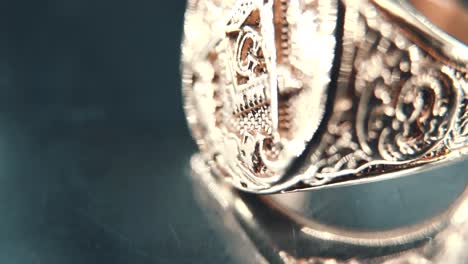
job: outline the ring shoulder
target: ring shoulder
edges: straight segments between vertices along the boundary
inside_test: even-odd
[[[349,182],[377,177],[382,174],[399,172],[431,163],[456,155],[460,155],[468,142],[468,104],[467,65],[461,60],[450,58],[441,50],[422,41],[425,32],[414,30],[415,21],[411,20],[405,25],[401,17],[395,17],[380,6],[370,1],[345,1],[345,14],[340,63],[337,86],[333,87],[335,96],[331,106],[332,112],[322,133],[316,136],[306,155],[304,168],[315,167],[314,174],[304,175],[306,186],[322,186],[342,182]],[[301,171],[303,175],[308,171]]]

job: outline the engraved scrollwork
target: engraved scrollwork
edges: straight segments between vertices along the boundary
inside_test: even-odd
[[[314,178],[309,184],[321,184],[321,179],[332,179],[339,176],[359,173],[384,164],[388,170],[431,155],[438,151],[443,151],[446,141],[450,136],[458,112],[466,113],[466,110],[459,110],[460,100],[460,78],[454,78],[456,74],[414,43],[397,27],[387,21],[387,17],[373,5],[360,1],[348,1],[357,5],[347,5],[345,25],[343,53],[335,100],[333,104],[334,109],[326,130],[314,152],[310,156],[310,162],[318,168]],[[459,132],[468,122],[459,122]]]
[[[354,64],[356,71],[355,89],[359,99],[356,121],[356,133],[358,141],[365,152],[374,160],[397,161],[410,161],[423,156],[436,147],[446,136],[449,131],[455,112],[458,94],[453,80],[442,71],[442,66],[408,39],[396,28],[383,19],[368,15],[376,12],[369,12],[370,7],[367,11],[366,35],[367,41],[357,47],[356,57]]]
[[[442,159],[452,152],[456,155],[468,150],[468,89],[466,64],[448,56],[445,51],[424,41],[429,33],[397,17],[375,1],[361,0],[209,0],[203,1],[189,0],[187,10],[183,52],[183,79],[185,108],[189,125],[205,159],[212,167],[231,180],[232,184],[242,189],[258,191],[273,190],[278,183],[296,184],[300,181],[313,185],[331,184],[348,177],[370,176],[374,173],[398,171]],[[302,162],[305,166],[294,166]]]
[[[404,82],[394,91],[382,81],[377,81],[374,86],[368,88],[361,100],[359,113],[363,114],[362,121],[358,122],[359,141],[368,155],[379,154],[382,159],[390,161],[407,161],[422,156],[437,145],[447,134],[453,114],[453,106],[455,98],[449,79],[441,73],[430,70],[423,74],[412,77]]]
[[[452,150],[461,149],[465,147],[468,143],[468,81],[468,73],[465,74],[446,68],[445,73],[451,77],[455,84],[458,84],[459,96],[459,105],[452,131],[451,131],[446,143],[448,147]]]

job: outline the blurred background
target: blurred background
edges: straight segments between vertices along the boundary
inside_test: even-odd
[[[255,259],[239,260],[252,254],[246,251],[252,246],[247,242],[238,243],[240,232],[222,231],[223,226],[232,228],[232,223],[224,223],[219,213],[210,211],[195,199],[189,173],[188,161],[195,148],[187,130],[183,113],[179,75],[179,53],[185,1],[126,0],[11,0],[0,2],[0,263],[41,263],[56,264],[95,263],[258,263]],[[401,180],[345,189],[340,195],[327,191],[314,193],[322,202],[319,208],[312,206],[311,213],[325,222],[352,228],[389,228],[423,219],[447,207],[466,185],[468,178],[462,176],[466,166],[460,164],[456,169],[434,173],[431,181],[412,176]]]
[[[179,51],[185,1],[179,0],[164,1],[146,0],[125,1],[63,0],[0,1],[0,263],[58,263],[62,264],[85,263],[173,263],[182,242],[191,243],[179,260],[186,263],[199,252],[197,232],[185,237],[189,241],[179,241],[179,231],[190,222],[180,220],[176,209],[166,209],[194,202],[190,195],[191,188],[183,172],[194,147],[188,133],[183,115],[179,73]],[[161,191],[175,185],[181,185],[176,189],[187,196],[176,195]],[[195,226],[202,221],[200,213],[193,221]],[[206,227],[197,227],[193,229],[205,232]]]
[[[53,122],[53,126],[66,128],[84,122],[100,121],[120,123],[130,122],[122,125],[127,127],[143,121],[160,136],[177,136],[173,133],[186,135],[181,105],[179,78],[179,51],[185,1],[152,1],[148,0],[126,1],[119,0],[114,1],[66,0],[59,1],[29,0],[2,1],[0,52],[1,56],[0,73],[0,105],[2,112],[15,119],[19,117],[30,118],[46,126],[45,122]]]

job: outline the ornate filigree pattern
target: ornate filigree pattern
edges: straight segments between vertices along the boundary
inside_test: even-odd
[[[466,131],[466,99],[462,99],[462,109],[458,109],[462,85],[466,90],[466,77],[437,60],[413,42],[397,24],[389,22],[387,15],[375,6],[365,1],[351,1],[347,2],[342,61],[334,106],[334,113],[316,151],[312,153],[310,160],[317,168],[317,174],[310,184],[321,184],[341,175],[359,174],[364,172],[371,173],[373,167],[385,165],[388,170],[397,169],[403,165],[435,156],[436,152],[443,152],[450,134],[455,132],[458,143],[452,145],[464,146]],[[456,119],[456,114],[461,111],[463,116]],[[458,125],[453,127],[454,120],[458,120]]]
[[[446,135],[453,115],[455,99],[454,90],[448,77],[438,72],[430,70],[419,75],[413,76],[400,85],[399,81],[393,83],[402,87],[387,86],[381,78],[373,80],[371,85],[367,86],[365,93],[361,95],[360,108],[357,113],[362,113],[358,120],[357,134],[362,147],[367,153],[389,161],[404,161],[419,158],[437,145]]]
[[[455,84],[459,92],[459,98],[458,109],[454,124],[446,143],[447,147],[451,150],[455,150],[463,148],[468,144],[468,80],[468,73],[463,74],[450,69],[446,68],[446,72],[450,75],[452,79],[456,80]]]

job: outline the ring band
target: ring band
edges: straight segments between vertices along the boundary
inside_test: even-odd
[[[404,0],[344,0],[340,1],[320,0],[200,0],[188,2],[183,49],[183,79],[184,103],[189,125],[200,148],[203,159],[214,175],[225,179],[237,188],[254,193],[269,193],[302,190],[375,181],[404,175],[462,158],[467,153],[468,135],[468,47],[434,25]]]
[[[414,223],[383,230],[379,229],[358,229],[336,225],[316,219],[318,214],[311,214],[306,206],[303,210],[295,209],[305,203],[303,199],[311,192],[258,196],[236,191],[225,184],[222,180],[212,177],[209,169],[199,156],[195,156],[192,162],[199,163],[192,172],[197,199],[205,209],[216,211],[211,213],[222,218],[214,217],[214,221],[220,221],[224,228],[233,229],[225,237],[231,242],[235,241],[245,233],[251,242],[244,250],[257,251],[266,259],[265,263],[351,263],[355,264],[366,263],[445,263],[458,264],[466,263],[468,240],[468,188],[461,188],[458,198],[442,211]],[[305,201],[312,202],[314,207],[321,207],[327,200],[320,199],[320,203],[307,197]],[[353,218],[352,209],[346,212],[349,218]],[[241,243],[237,242],[237,247],[243,246],[249,241]],[[240,263],[252,261],[251,259],[241,259]],[[356,210],[362,213],[370,208]],[[242,255],[253,255],[242,251]],[[325,198],[323,195],[315,198]]]

